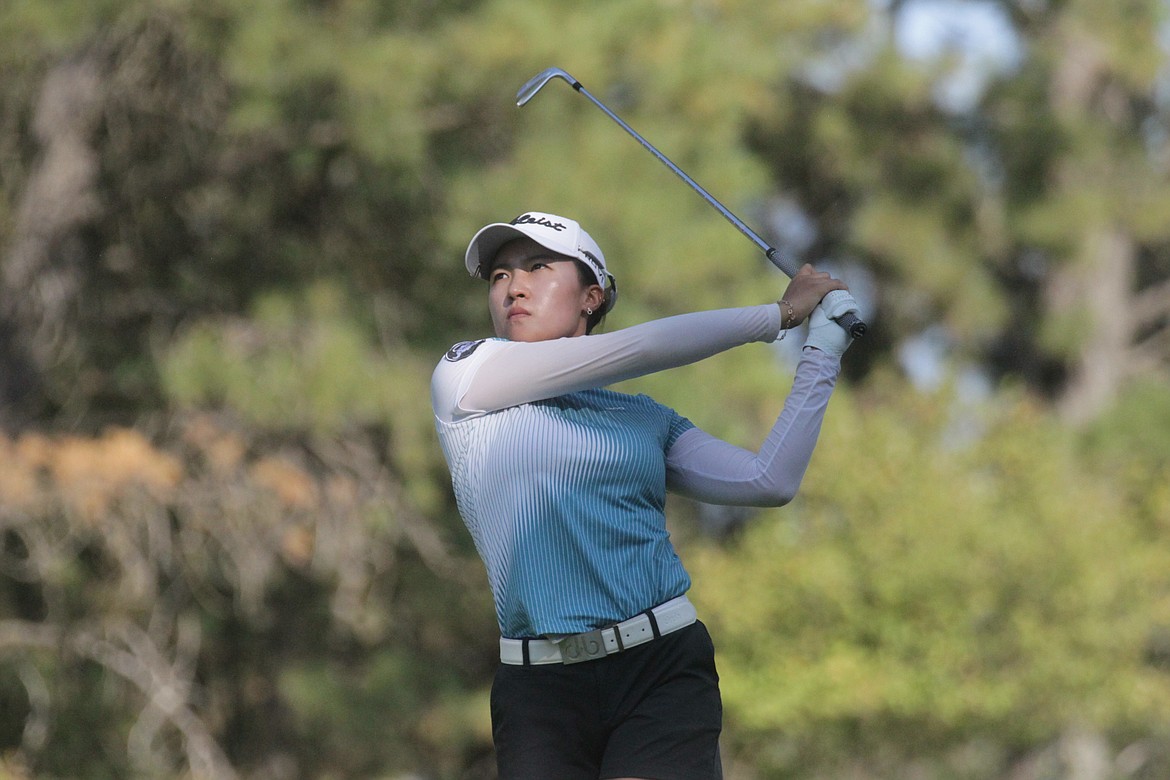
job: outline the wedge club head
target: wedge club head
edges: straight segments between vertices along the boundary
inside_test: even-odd
[[[540,72],[521,87],[516,96],[517,106],[524,106],[546,84],[554,78],[560,78],[564,80],[577,90],[581,85],[568,73],[562,69],[553,67]]]

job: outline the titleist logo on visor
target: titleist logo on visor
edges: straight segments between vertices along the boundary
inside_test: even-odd
[[[511,221],[511,225],[530,224],[546,227],[558,232],[563,231],[567,226],[562,223],[552,221],[544,217],[536,217],[529,214],[523,214]]]
[[[603,276],[606,272],[597,257],[587,250],[580,250],[582,255],[585,257],[594,268],[596,273]]]

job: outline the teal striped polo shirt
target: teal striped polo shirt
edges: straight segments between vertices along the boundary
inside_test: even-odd
[[[431,390],[439,440],[450,471],[458,508],[487,570],[502,636],[513,638],[554,636],[584,632],[618,622],[686,592],[691,582],[670,540],[665,519],[667,451],[693,423],[646,396],[620,393],[598,387],[641,373],[693,361],[747,341],[772,341],[779,331],[778,309],[774,305],[665,319],[614,333],[524,344],[493,338],[454,346],[435,369]],[[464,398],[474,389],[483,407],[464,408]],[[684,343],[680,332],[701,334]]]

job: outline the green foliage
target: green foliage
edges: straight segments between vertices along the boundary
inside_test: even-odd
[[[1092,728],[1121,738],[1152,725],[1165,730],[1170,706],[1170,676],[1146,660],[1151,623],[1170,594],[1166,579],[1135,563],[1156,557],[1163,572],[1170,566],[1166,553],[1147,551],[1126,502],[1077,460],[1073,437],[1028,403],[1010,403],[982,415],[985,433],[976,444],[950,444],[948,396],[903,399],[838,396],[801,496],[793,506],[762,518],[729,548],[690,551],[700,610],[715,627],[730,731],[741,754],[763,756],[762,766],[796,777],[800,768],[886,751],[878,776],[897,776],[897,766],[913,757],[947,764],[972,740],[990,741],[999,757],[1058,737],[1069,728]]]
[[[20,54],[27,61],[42,56],[47,50],[59,52],[76,44],[77,40],[104,26],[114,23],[121,13],[136,5],[126,0],[65,0],[49,5],[31,0],[12,0],[0,10],[0,36],[6,43],[5,50],[10,54]]]
[[[1155,470],[1170,466],[1170,401],[1163,383],[1155,380],[1135,383],[1110,412],[1102,417],[1086,435],[1087,442],[1102,460],[1117,462],[1141,461],[1148,464]]]
[[[1142,532],[1144,538],[1155,550],[1170,531],[1170,482],[1165,478],[1170,471],[1170,409],[1163,384],[1157,381],[1136,383],[1111,411],[1083,433],[1082,446],[1086,459],[1108,476],[1115,490],[1124,495],[1130,507],[1132,521]],[[1160,626],[1170,625],[1170,613],[1166,603],[1157,619]],[[1159,570],[1160,561],[1150,560],[1151,571],[1161,582],[1165,569]]]
[[[203,320],[176,340],[161,363],[165,391],[180,409],[230,409],[250,426],[285,433],[305,432],[319,439],[348,435],[367,427],[389,432],[394,465],[403,482],[405,495],[420,511],[439,512],[446,502],[447,488],[441,458],[434,444],[428,393],[424,392],[434,361],[389,340],[381,348],[372,344],[368,333],[351,314],[343,294],[333,285],[317,285],[295,299],[277,293],[258,300],[253,316],[224,321]]]
[[[237,411],[250,423],[264,428],[293,429],[305,426],[314,431],[335,432],[350,426],[387,422],[392,408],[391,404],[409,366],[399,366],[372,348],[363,332],[345,315],[344,302],[337,289],[318,285],[297,302],[276,294],[258,300],[254,316],[220,326],[205,320],[176,342],[164,365],[165,384],[176,401],[185,406],[225,406]]]
[[[456,513],[434,436],[426,386],[434,363],[451,342],[488,333],[483,287],[463,276],[461,254],[474,228],[534,207],[577,216],[602,243],[623,293],[607,329],[688,310],[774,301],[786,281],[698,197],[567,85],[555,81],[523,110],[512,104],[516,88],[543,67],[562,66],[767,238],[778,199],[800,207],[816,231],[801,260],[858,261],[876,275],[875,330],[845,359],[859,384],[841,386],[801,496],[720,546],[695,531],[696,507],[677,499],[670,507],[704,617],[715,629],[725,687],[728,757],[744,777],[1020,777],[1019,759],[1080,731],[1150,747],[1146,773],[1163,774],[1170,650],[1168,419],[1163,382],[1139,383],[1097,424],[1073,434],[1030,398],[1000,389],[990,409],[968,409],[948,391],[921,397],[894,376],[898,342],[939,322],[952,334],[953,354],[1046,392],[1072,369],[1095,324],[1083,311],[1095,290],[1062,288],[1059,275],[1097,262],[1095,237],[1112,230],[1135,243],[1134,296],[1114,313],[1150,311],[1166,272],[1170,199],[1164,162],[1165,107],[1155,91],[1167,57],[1155,37],[1167,10],[1159,0],[1010,4],[1026,52],[1018,72],[999,75],[967,116],[940,109],[934,94],[948,63],[909,63],[895,52],[883,4],[859,0],[748,2],[406,0],[8,0],[0,9],[0,418],[26,428],[96,430],[116,418],[159,434],[157,450],[137,435],[0,441],[0,650],[0,776],[199,776],[188,749],[200,736],[153,725],[152,697],[95,648],[120,650],[198,682],[186,703],[234,768],[246,775],[491,777],[486,701],[495,649],[490,596]],[[755,345],[630,383],[738,445],[755,447],[782,404],[790,373],[781,350]],[[83,86],[96,80],[58,121],[37,120],[52,85]],[[42,743],[26,732],[37,678],[49,689],[50,728]]]

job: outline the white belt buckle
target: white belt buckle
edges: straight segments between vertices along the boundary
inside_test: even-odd
[[[579,663],[604,657],[607,653],[602,631],[598,629],[590,632],[573,635],[563,640],[559,643],[562,659],[562,663],[566,665]]]

